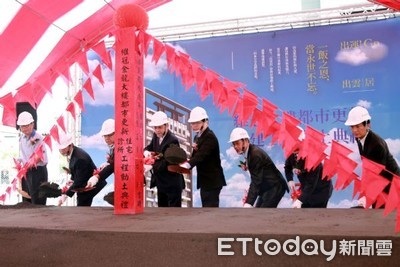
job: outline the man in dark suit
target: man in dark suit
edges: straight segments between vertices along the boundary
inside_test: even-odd
[[[111,118],[104,121],[102,125],[101,129],[99,133],[103,138],[109,149],[109,151],[107,154],[107,158],[106,162],[102,163],[98,170],[90,178],[87,183],[86,188],[90,188],[95,186],[99,182],[104,183],[108,177],[114,173],[114,145],[115,123],[114,119]],[[102,198],[110,204],[114,206],[114,191],[107,193],[107,195]]]
[[[147,158],[152,160],[153,167],[151,171],[152,172],[150,188],[157,187],[158,207],[181,207],[182,191],[185,187],[184,179],[182,174],[176,172],[172,172],[167,169],[169,164],[164,157],[166,149],[173,144],[179,146],[178,138],[169,130],[169,124],[167,116],[164,112],[158,111],[153,114],[149,126],[154,127],[154,133],[151,142],[145,147],[145,151],[144,153]]]
[[[400,168],[390,152],[385,140],[371,130],[370,125],[371,116],[366,108],[360,106],[356,106],[350,110],[345,125],[350,126],[352,132],[357,142],[360,155],[374,162],[384,165],[386,170],[383,170],[380,175],[392,182],[393,177],[392,173],[400,176]],[[384,193],[388,193],[390,189],[390,184],[384,189]],[[365,207],[365,200],[361,199],[360,204]]]
[[[285,175],[288,182],[289,187],[292,192],[294,189],[295,191],[293,177],[295,173],[300,183],[301,195],[293,202],[292,208],[327,208],[328,201],[332,194],[333,188],[331,180],[323,180],[322,178],[323,164],[321,163],[315,168],[311,170],[307,170],[304,168],[305,164],[305,160],[297,158],[297,151],[288,157],[285,162]]]
[[[219,207],[219,196],[223,186],[225,186],[226,182],[221,164],[219,144],[218,140],[214,133],[208,126],[208,116],[205,110],[200,107],[196,107],[191,110],[188,121],[196,135],[194,139],[192,155],[188,161],[179,165],[182,167],[188,169],[197,168],[197,189],[200,189],[200,195],[203,207]]]
[[[246,130],[242,128],[234,128],[231,133],[229,143],[233,143],[232,144],[237,153],[243,155],[245,158],[245,164],[244,169],[250,171],[251,181],[244,207],[252,207],[256,201],[255,207],[270,208],[276,208],[284,195],[288,188],[286,183],[282,175],[266,152],[260,148],[250,143],[250,138]]]
[[[103,189],[106,184],[105,180],[100,181],[93,187],[84,189],[88,181],[92,176],[96,168],[95,164],[87,152],[73,144],[72,136],[68,134],[60,137],[60,143],[59,150],[60,154],[66,157],[69,164],[69,169],[73,183],[70,187],[62,191],[62,195],[59,200],[59,205],[62,205],[65,201],[67,197],[72,197],[76,191],[77,195],[77,206],[91,206],[94,197]]]

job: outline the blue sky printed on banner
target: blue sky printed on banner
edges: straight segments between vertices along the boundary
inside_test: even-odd
[[[283,111],[288,112],[302,121],[302,127],[309,125],[326,134],[325,142],[329,144],[333,138],[356,152],[349,156],[359,162],[360,158],[350,130],[344,124],[348,112],[354,105],[362,105],[369,109],[372,119],[372,129],[386,140],[392,153],[398,162],[400,157],[400,126],[397,122],[400,114],[398,103],[399,96],[397,87],[400,82],[397,68],[400,50],[398,49],[399,37],[399,19],[389,19],[380,21],[340,25],[326,26],[261,33],[173,42],[175,49],[185,52],[205,67],[211,69],[227,79],[244,83],[247,89],[257,95],[260,99],[265,98],[279,107],[279,118]],[[236,166],[240,159],[228,142],[230,131],[238,125],[235,119],[226,111],[222,113],[213,104],[212,95],[202,101],[193,86],[187,91],[183,88],[180,78],[168,72],[164,56],[155,66],[151,61],[151,49],[150,56],[145,59],[145,86],[156,92],[189,108],[201,106],[206,109],[210,118],[210,127],[216,134],[219,140],[223,167],[228,185],[221,191],[221,207],[241,207],[244,190],[248,187],[250,180],[249,175]],[[86,112],[82,114],[82,145],[93,157],[98,166],[104,161],[107,149],[101,136],[98,135],[102,122],[114,116],[114,73],[103,68],[104,88],[93,78],[96,102],[85,96]],[[273,159],[279,169],[283,172],[284,159],[281,145],[271,145],[269,137],[265,140],[255,135],[255,128],[251,128],[247,125],[241,125],[248,130],[253,143],[263,148]],[[334,191],[328,207],[349,207],[353,205],[351,184],[346,190]],[[108,205],[101,199],[108,191],[113,190],[113,178],[108,178],[109,185],[95,198],[95,205]],[[286,194],[279,207],[289,207],[291,202],[289,194]],[[194,206],[200,207],[199,192],[194,190]],[[89,62],[91,66],[96,66],[98,59],[93,53]],[[359,167],[356,171],[361,176]]]

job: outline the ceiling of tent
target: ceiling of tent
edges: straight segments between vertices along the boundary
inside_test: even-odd
[[[110,34],[114,30],[113,15],[120,6],[130,3],[138,4],[147,11],[160,12],[158,16],[167,22],[171,21],[170,17],[171,11],[166,9],[168,14],[162,15],[162,8],[170,6],[170,0],[54,0],[0,0],[0,8],[2,15],[0,19],[0,57],[2,61],[0,68],[0,104],[6,109],[12,107],[16,101],[27,100],[19,98],[18,94],[26,98],[31,98],[30,102],[38,104],[47,93],[57,77],[61,75],[65,76],[68,68],[73,61],[79,63],[79,55],[87,51]],[[214,4],[214,9],[208,9],[209,12],[197,12],[209,15],[218,8]],[[191,12],[183,12],[189,17]],[[9,107],[5,107],[4,103],[8,103]],[[307,0],[297,0],[302,3]],[[261,1],[264,6],[267,2]],[[376,2],[370,0],[366,2]]]
[[[51,1],[45,0],[1,0],[0,5],[2,16],[0,27],[0,57],[2,61],[0,68],[0,98],[21,87],[30,85],[41,79],[45,83],[42,77],[47,71],[57,71],[57,66],[69,60],[81,51],[87,50],[114,30],[113,17],[116,10],[122,5],[130,3],[138,4],[148,11],[172,0],[66,0],[55,0]],[[30,57],[34,52],[42,55],[43,61],[29,61]],[[17,72],[28,75],[23,82]],[[39,92],[34,96],[40,98],[46,92]],[[54,38],[44,38],[50,36]]]

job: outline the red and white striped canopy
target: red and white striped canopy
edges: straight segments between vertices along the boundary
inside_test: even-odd
[[[113,29],[113,15],[120,6],[126,4],[137,4],[149,11],[171,0],[50,0],[0,0],[0,57],[1,61],[0,68],[0,98],[4,97],[12,91],[15,95],[16,90],[36,83],[47,84],[50,76],[44,73],[59,70],[61,65],[66,63],[78,53],[89,48],[108,35]],[[46,92],[35,92],[33,97],[37,100],[41,99]]]

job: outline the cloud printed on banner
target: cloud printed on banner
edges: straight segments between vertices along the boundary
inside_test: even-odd
[[[239,158],[244,157],[240,155],[236,152],[236,151],[232,145],[230,148],[226,150],[226,155],[228,159],[228,160],[233,161],[237,161],[239,164]]]
[[[248,175],[246,175],[242,170],[242,173],[237,173],[228,179],[227,180],[227,186],[223,187],[220,197],[221,206],[224,207],[241,207],[243,206],[242,199],[245,193],[245,190],[248,189],[250,183],[250,179]]]
[[[357,102],[357,106],[361,106],[367,109],[370,109],[372,105],[373,104],[369,101],[365,100],[360,100]]]
[[[388,49],[386,45],[377,41],[376,43],[369,43],[365,45],[354,48],[348,49],[343,49],[338,52],[335,58],[336,61],[342,63],[354,66],[358,66],[372,62],[376,62],[381,60],[386,57],[388,53]]]
[[[108,151],[109,149],[107,145],[104,141],[104,139],[100,133],[97,133],[97,134],[90,136],[82,135],[81,138],[81,147],[84,149],[97,149],[101,150]]]

